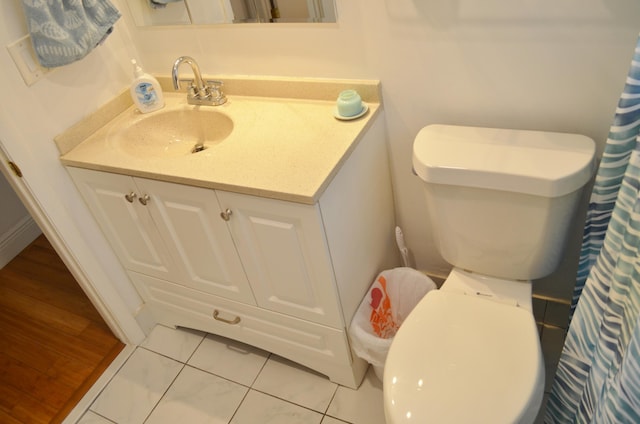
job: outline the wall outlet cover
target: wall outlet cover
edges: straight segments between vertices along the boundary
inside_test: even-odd
[[[51,71],[52,69],[42,67],[38,61],[29,35],[27,35],[8,45],[7,48],[26,85],[31,86],[45,74]]]

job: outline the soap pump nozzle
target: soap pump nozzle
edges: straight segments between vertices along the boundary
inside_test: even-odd
[[[136,60],[135,59],[131,59],[131,62],[133,66],[134,76],[135,78],[142,76],[144,72],[143,72],[142,68],[138,65]]]

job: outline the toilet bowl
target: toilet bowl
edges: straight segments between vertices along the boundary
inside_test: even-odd
[[[521,305],[522,296],[508,297],[508,290],[503,293],[498,290],[479,295],[472,285],[467,287],[463,279],[483,285],[488,278],[454,269],[440,290],[435,290],[423,298],[400,328],[389,351],[385,368],[384,381],[385,412],[388,423],[510,423],[533,422],[543,397],[544,381],[544,367],[537,328],[531,310],[531,285],[525,282],[493,281],[507,285],[511,283],[521,286],[519,295],[528,293],[529,298]]]
[[[575,212],[582,189],[593,174],[595,146],[592,140],[581,135],[434,125],[422,129],[414,142],[413,168],[424,183],[432,229],[438,250],[453,269],[441,288],[428,293],[405,320],[395,337],[388,354],[383,379],[384,406],[387,423],[533,423],[541,403],[544,386],[544,367],[537,329],[531,307],[532,280],[550,274],[558,266],[570,222]]]

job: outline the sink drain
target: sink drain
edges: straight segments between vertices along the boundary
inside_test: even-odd
[[[195,153],[200,152],[206,149],[206,147],[202,144],[196,144],[193,148],[191,152],[191,153]]]

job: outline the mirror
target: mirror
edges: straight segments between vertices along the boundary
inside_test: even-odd
[[[334,0],[127,0],[137,26],[188,25],[199,25],[249,23],[336,23],[336,14]]]

